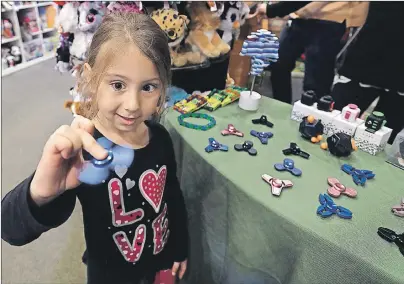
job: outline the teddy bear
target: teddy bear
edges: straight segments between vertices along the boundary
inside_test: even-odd
[[[216,13],[211,11],[208,5],[204,2],[192,2],[187,6],[187,10],[190,16],[190,20],[191,22],[189,35],[185,41],[191,44],[194,51],[200,51],[204,55],[210,58],[214,58],[227,53],[230,51],[230,46],[224,41],[220,37],[216,30],[220,27],[220,16]]]
[[[188,35],[188,29],[189,19],[184,15],[180,15],[178,11],[169,7],[164,9],[159,9],[152,12],[151,15],[152,19],[156,22],[165,33],[168,39],[168,44],[170,48],[170,53],[171,57],[172,65],[176,67],[180,67],[184,66],[188,64],[198,64],[204,62],[207,58],[198,51],[192,51],[192,47],[185,42]]]

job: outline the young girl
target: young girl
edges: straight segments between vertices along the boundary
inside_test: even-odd
[[[64,223],[72,213],[77,196],[82,205],[85,236],[87,249],[86,256],[88,284],[137,283],[141,281],[160,283],[174,283],[175,274],[182,278],[186,269],[188,238],[186,209],[176,173],[176,163],[171,139],[168,132],[160,125],[147,119],[160,110],[170,78],[170,56],[166,36],[154,21],[146,15],[131,13],[114,13],[106,16],[93,38],[88,55],[80,76],[79,91],[89,99],[85,117],[77,116],[70,126],[63,125],[53,133],[45,145],[41,159],[34,174],[22,182],[4,197],[2,204],[2,239],[12,245],[21,246],[35,240],[43,233]],[[109,153],[95,140],[101,137],[109,140],[112,145],[129,145],[135,154],[134,162],[128,167],[110,172],[108,179],[94,186],[79,182],[78,177],[86,156],[90,155],[99,160],[105,159]]]

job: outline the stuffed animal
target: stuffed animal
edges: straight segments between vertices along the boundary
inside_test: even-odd
[[[14,60],[14,65],[20,64],[22,61],[22,57],[20,48],[17,46],[13,46],[12,45],[10,54],[14,57],[13,62]]]
[[[82,96],[78,93],[75,87],[72,87],[70,90],[70,94],[73,98],[73,100],[69,100],[64,103],[64,107],[67,109],[69,109],[72,113],[74,117],[78,115],[83,115],[82,106],[83,101],[84,101]]]
[[[9,67],[8,61],[7,58],[10,54],[10,48],[6,47],[2,47],[1,50],[1,56],[2,70],[4,70]]]
[[[101,2],[82,2],[78,8],[78,24],[76,32],[75,30],[74,40],[72,45],[70,49],[70,54],[79,60],[84,61],[86,58],[86,53],[91,43],[94,34],[96,30],[100,25],[103,17],[106,11],[105,5]]]
[[[56,26],[58,27],[59,37],[59,44],[56,51],[56,64],[55,69],[62,73],[67,72],[72,68],[70,61],[70,48],[73,42],[74,38],[74,33],[77,29],[78,15],[78,2],[71,3],[67,3],[62,7],[56,20]]]
[[[224,2],[224,9],[222,14],[220,17],[221,20],[220,25],[218,32],[222,39],[224,41],[228,44],[231,45],[233,41],[233,36],[236,30],[240,29],[240,9],[243,3],[238,1],[239,2]]]
[[[10,20],[5,18],[6,19],[2,19],[1,25],[2,31],[2,36],[5,38],[11,38],[15,36],[13,29],[13,26]]]
[[[115,12],[129,12],[143,14],[143,6],[141,2],[141,1],[128,2],[124,1],[118,1],[116,2],[112,2],[107,6],[108,12],[108,13]]]
[[[159,9],[152,12],[151,15],[152,19],[157,23],[167,36],[168,40],[168,44],[170,48],[170,53],[171,57],[172,65],[176,67],[181,67],[189,63],[192,64],[198,64],[203,62],[207,58],[197,51],[192,51],[192,47],[186,44],[185,40],[188,35],[188,30],[187,26],[189,22],[188,18],[184,15],[180,15],[179,12],[173,9]]]
[[[216,13],[211,11],[205,2],[191,2],[188,7],[188,12],[190,16],[191,24],[190,32],[186,42],[191,44],[193,51],[199,51],[207,57],[214,58],[227,53],[230,51],[230,46],[222,40],[216,31],[220,25],[220,17]]]

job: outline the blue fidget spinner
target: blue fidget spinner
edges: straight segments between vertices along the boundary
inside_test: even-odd
[[[295,176],[300,176],[302,175],[302,171],[299,169],[294,167],[294,161],[291,159],[286,158],[285,160],[284,158],[283,164],[279,163],[275,164],[274,167],[276,170],[281,171],[288,171]]]
[[[109,177],[111,171],[116,171],[117,173],[117,168],[124,169],[130,167],[134,159],[135,153],[134,149],[116,145],[111,141],[104,137],[100,137],[102,138],[97,139],[97,143],[101,145],[104,149],[108,150],[108,156],[102,160],[98,160],[93,157],[90,158],[90,160],[85,161],[82,169],[79,174],[78,179],[83,183],[92,185],[96,185],[101,183]]]
[[[268,143],[268,139],[273,137],[273,133],[269,132],[258,132],[254,130],[253,130],[249,133],[253,136],[256,137],[260,140],[262,144],[266,144]]]
[[[228,151],[228,146],[221,144],[218,142],[213,138],[209,138],[209,144],[205,149],[205,151],[209,153],[215,151]]]
[[[351,219],[353,215],[351,211],[345,207],[339,206],[336,205],[331,197],[326,194],[320,194],[319,197],[319,201],[321,205],[317,208],[317,214],[321,216],[319,217],[325,218],[329,217],[335,214],[341,218],[346,219]]]
[[[364,186],[367,180],[369,179],[373,179],[375,176],[375,175],[372,171],[368,170],[362,170],[356,169],[350,165],[348,164],[344,164],[341,166],[341,170],[350,175],[351,175],[355,184],[358,185]]]

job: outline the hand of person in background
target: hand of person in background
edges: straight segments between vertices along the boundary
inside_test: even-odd
[[[249,18],[252,18],[258,15],[262,16],[266,15],[267,11],[267,6],[269,5],[262,3],[260,4],[256,4],[256,7],[254,12],[252,13],[250,12]]]
[[[105,159],[108,154],[104,148],[96,142],[92,135],[94,130],[94,124],[89,120],[81,116],[77,116],[70,126],[64,125],[58,128],[51,136],[48,140],[44,148],[41,159],[38,165],[31,184],[30,190],[31,196],[35,203],[42,205],[50,201],[61,194],[66,190],[76,188],[80,183],[78,176],[84,161],[82,153],[82,149],[84,149],[97,159]]]

